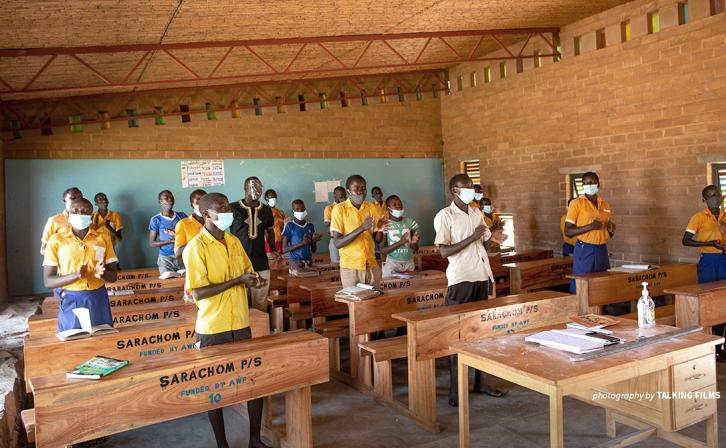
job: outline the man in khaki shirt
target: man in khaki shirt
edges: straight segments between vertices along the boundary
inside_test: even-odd
[[[475,193],[472,180],[465,174],[457,174],[449,181],[449,187],[453,200],[449,206],[438,212],[434,219],[434,227],[436,232],[435,245],[439,248],[441,256],[448,259],[449,265],[446,272],[448,287],[445,304],[447,306],[488,299],[489,286],[493,283],[493,277],[484,243],[490,241],[500,244],[507,238],[500,230],[491,231],[484,223],[482,212],[468,205],[474,198]],[[458,407],[457,355],[450,355],[450,382],[449,405]],[[474,392],[483,393],[500,398],[505,393],[483,383],[483,372],[477,371],[475,377]]]

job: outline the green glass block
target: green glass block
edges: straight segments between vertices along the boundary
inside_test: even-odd
[[[164,125],[166,124],[164,116],[164,108],[159,106],[155,107],[156,112],[155,119],[155,125]]]
[[[75,115],[71,115],[68,117],[70,125],[70,129],[72,133],[83,133],[82,117],[79,113]]]
[[[207,119],[210,120],[217,120],[216,113],[214,110],[214,105],[211,103],[205,103],[205,107],[207,111]]]
[[[261,106],[261,100],[258,98],[253,98],[253,103],[256,117],[257,116],[261,116],[263,113]]]
[[[420,86],[416,88],[416,101],[422,101],[423,97],[423,95]]]
[[[323,109],[328,109],[327,95],[325,93],[321,93],[319,94],[320,100],[320,108]]]
[[[132,109],[126,109],[126,114],[130,117],[128,121],[128,127],[130,128],[134,128],[139,127],[138,122],[139,121],[135,118],[136,116],[136,111]]]
[[[367,106],[368,104],[368,99],[367,94],[365,90],[362,90],[361,93],[361,105],[363,106]]]

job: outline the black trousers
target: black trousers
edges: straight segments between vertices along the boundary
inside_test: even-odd
[[[478,282],[462,282],[448,287],[445,299],[445,306],[449,306],[473,302],[488,299],[489,288],[490,282],[486,281]],[[458,396],[458,364],[456,355],[449,355],[450,369],[450,385],[449,400],[457,400]],[[479,371],[475,371],[475,382],[474,387],[479,390],[483,385],[483,372]]]

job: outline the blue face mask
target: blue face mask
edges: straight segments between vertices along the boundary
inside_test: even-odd
[[[460,188],[460,191],[458,195],[461,200],[466,204],[468,204],[474,199],[475,195],[475,190],[472,188]]]
[[[483,197],[483,193],[475,193],[474,197],[476,199],[474,200],[480,201]]]
[[[233,221],[233,213],[217,213],[217,218],[214,223],[220,230],[225,231],[230,227]]]
[[[485,213],[490,214],[492,213],[493,207],[490,205],[486,205],[482,207],[482,211]]]
[[[393,216],[395,218],[399,218],[403,217],[404,213],[404,209],[400,210],[389,209],[391,216]]]
[[[583,187],[583,191],[586,195],[593,196],[597,194],[599,190],[598,185],[594,184],[596,185],[584,185]]]

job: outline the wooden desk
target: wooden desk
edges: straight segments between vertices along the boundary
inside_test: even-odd
[[[157,277],[151,277],[153,278],[120,280],[112,283],[107,283],[106,286],[109,291],[129,291],[127,290],[141,291],[156,290],[168,288],[174,288],[183,289],[185,280],[184,277],[164,279],[160,279]]]
[[[160,276],[158,267],[146,267],[148,268],[129,269],[125,269],[117,271],[117,280],[143,279],[152,278],[157,278]]]
[[[652,297],[664,295],[666,289],[696,283],[697,279],[697,266],[693,264],[664,264],[655,269],[634,273],[605,272],[571,276],[576,280],[576,291],[580,304],[580,314],[594,313],[602,314],[602,306],[615,303],[638,300],[642,292],[641,282],[649,282],[648,289]]]
[[[46,337],[26,338],[24,342],[24,376],[27,382],[30,378],[66,371],[86,361],[96,355],[102,355],[118,359],[124,359],[133,362],[138,360],[168,355],[168,354],[193,350],[196,341],[195,328],[195,317],[171,321],[161,321],[121,328],[118,333],[110,333],[87,338],[60,342],[55,335]],[[269,319],[267,314],[255,309],[250,309],[250,326],[253,338],[269,335]]]
[[[716,392],[716,379],[714,346],[723,342],[723,338],[697,333],[666,340],[660,343],[588,361],[571,362],[567,353],[524,342],[524,338],[538,329],[482,341],[456,343],[451,348],[458,353],[459,383],[459,412],[460,448],[469,448],[469,412],[468,367],[472,367],[548,396],[550,401],[550,446],[560,448],[564,443],[563,420],[563,397],[570,395],[593,404],[606,408],[606,424],[609,436],[615,437],[615,421],[635,427],[639,432],[613,440],[613,446],[626,446],[654,435],[682,446],[704,446],[713,447],[717,446],[716,396],[697,400],[661,398],[656,392]],[[707,445],[696,445],[694,440],[674,432],[704,419],[707,423]],[[625,320],[612,328],[616,335],[632,341],[638,334],[636,322]],[[596,396],[600,393],[652,393],[654,398],[608,399]],[[671,331],[674,327],[659,326],[649,331],[649,335]]]
[[[675,312],[676,326],[684,328],[692,326],[703,326],[705,334],[711,334],[711,326],[726,323],[726,280],[701,284],[695,284],[684,286],[669,288],[664,292],[675,295]]]
[[[128,307],[134,307],[142,305],[158,304],[183,300],[183,291],[179,288],[170,288],[168,289],[153,290],[144,292],[136,292],[130,295],[109,295],[109,303],[113,312]],[[53,297],[45,297],[42,303],[42,310],[43,314],[57,314],[60,306],[60,299]]]
[[[482,301],[418,311],[398,313],[392,316],[407,323],[408,390],[408,411],[405,413],[427,430],[437,432],[439,428],[436,410],[436,382],[435,359],[454,354],[450,346],[461,341],[471,341],[569,321],[570,316],[577,314],[577,301],[574,295],[551,291],[539,291],[517,295],[507,296]]]
[[[112,309],[113,323],[114,328],[121,328],[149,322],[174,320],[175,319],[195,318],[198,310],[197,306],[193,303],[177,300],[177,301],[137,306]],[[50,314],[38,314],[28,318],[28,331],[31,338],[56,335],[58,329],[57,316]]]
[[[64,373],[31,379],[35,403],[36,445],[40,448],[49,447],[66,447],[74,443],[207,411],[279,393],[285,393],[285,421],[287,429],[283,446],[312,448],[311,386],[329,381],[327,344],[323,338],[313,333],[301,331],[285,333],[179,353],[173,360],[169,358],[139,361],[99,381],[67,380]]]
[[[489,256],[490,264],[493,265],[499,265],[544,259],[553,257],[553,250],[545,250],[533,249],[535,250],[495,254]]]
[[[527,261],[503,264],[503,267],[508,268],[510,275],[509,285],[511,294],[514,294],[566,284],[571,281],[566,277],[572,273],[572,257],[557,257],[531,261]]]

